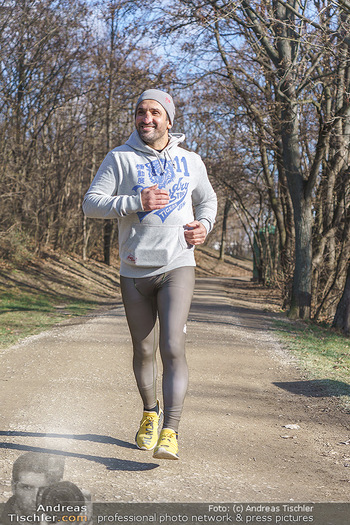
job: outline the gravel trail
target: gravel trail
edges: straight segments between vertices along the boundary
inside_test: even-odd
[[[199,277],[187,329],[187,355],[190,372],[190,382],[180,429],[180,461],[153,460],[152,454],[135,449],[134,437],[142,410],[131,367],[131,343],[121,302],[111,310],[60,325],[49,331],[26,339],[2,353],[0,452],[0,502],[5,502],[11,494],[11,470],[13,462],[23,452],[31,450],[60,453],[66,457],[65,478],[90,491],[94,501],[137,502],[203,502],[248,501],[262,502],[349,501],[350,471],[349,416],[314,383],[303,379],[298,369],[277,341],[271,320],[274,314],[264,311],[264,305],[248,307],[246,303],[235,300],[235,282],[242,290],[243,280]]]

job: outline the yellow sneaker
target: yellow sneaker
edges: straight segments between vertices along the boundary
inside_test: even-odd
[[[159,459],[168,459],[177,460],[179,459],[178,452],[178,438],[177,434],[174,430],[167,428],[163,428],[160,434],[157,445],[153,453],[153,457]]]
[[[158,413],[150,411],[144,411],[142,419],[140,423],[140,427],[136,435],[135,439],[137,447],[142,450],[153,450],[157,443],[159,434],[159,430],[161,426],[163,418],[163,413],[159,406],[159,401],[157,401]]]

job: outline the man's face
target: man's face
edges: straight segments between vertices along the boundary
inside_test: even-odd
[[[24,472],[20,473],[18,481],[13,484],[13,489],[18,509],[25,514],[30,514],[35,513],[37,505],[36,503],[39,490],[48,485],[47,479],[45,473],[28,472]]]
[[[168,144],[168,131],[171,127],[167,114],[163,106],[156,101],[152,100],[143,100],[139,105],[136,112],[135,126],[141,139],[152,148],[161,150]]]

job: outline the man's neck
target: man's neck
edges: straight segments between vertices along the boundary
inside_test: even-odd
[[[155,150],[159,152],[163,151],[167,146],[169,144],[170,138],[171,137],[167,136],[166,140],[162,141],[158,141],[152,144],[150,143],[148,143],[141,139],[146,145]]]

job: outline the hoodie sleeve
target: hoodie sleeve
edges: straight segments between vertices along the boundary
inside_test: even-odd
[[[202,160],[199,158],[198,178],[196,186],[192,193],[192,198],[195,214],[195,219],[202,223],[206,227],[208,234],[212,229],[214,224],[217,211],[217,198],[215,193],[209,180],[205,166]]]
[[[129,214],[143,211],[141,200],[141,193],[134,195],[117,195],[119,180],[118,167],[113,154],[110,151],[103,161],[84,198],[83,205],[83,211],[86,216],[92,218],[114,218],[123,217]]]

